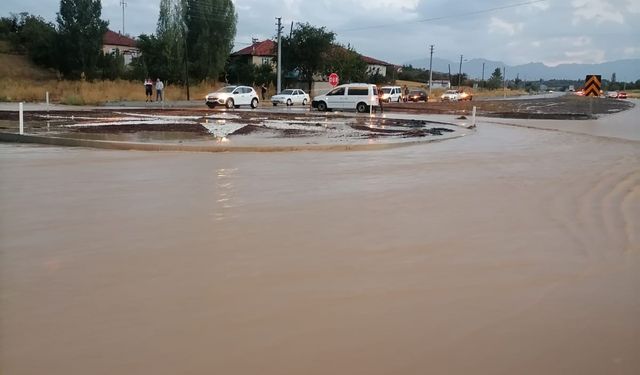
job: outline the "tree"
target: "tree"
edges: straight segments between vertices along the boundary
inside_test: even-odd
[[[500,68],[496,68],[487,82],[487,87],[491,89],[496,89],[500,87],[503,79],[501,70]]]
[[[273,65],[269,63],[263,63],[263,64],[256,66],[254,70],[255,74],[255,84],[260,85],[264,84],[268,86],[276,81],[276,74],[273,69]]]
[[[142,55],[149,54],[153,55],[154,61],[145,57],[145,61],[149,67],[153,77],[161,77],[164,81],[181,82],[185,80],[185,44],[184,13],[185,9],[184,0],[161,0],[160,5],[160,9],[156,32],[156,37],[149,37],[144,42],[144,49],[141,48]],[[151,48],[156,49],[151,52]]]
[[[345,47],[339,44],[336,44],[331,47],[327,56],[327,63],[325,71],[324,70],[325,75],[335,72],[340,76],[341,81],[346,83],[355,82],[364,82],[367,78],[367,65],[359,54],[350,46]]]
[[[83,73],[90,77],[94,76],[101,51],[103,36],[107,30],[108,23],[100,19],[102,9],[100,0],[60,0],[60,9],[57,16],[59,39],[58,47],[59,51],[59,69],[63,74],[74,77],[80,77]]]
[[[225,64],[232,49],[236,32],[237,16],[233,2],[229,0],[184,0],[184,24],[186,28],[186,37],[189,59],[189,74],[198,80],[217,79],[219,75],[224,69]]]
[[[25,13],[21,13],[19,16],[13,15],[12,20],[6,19],[9,39],[12,43],[13,49],[21,53],[26,53],[35,64],[45,67],[55,67],[57,54],[56,51],[56,40],[57,34],[54,25],[45,21],[43,18]]]
[[[164,49],[164,44],[160,39],[153,35],[142,34],[138,38],[137,45],[140,50],[140,56],[133,59],[131,64],[132,76],[139,80],[149,77],[154,79],[161,78],[166,81],[173,80],[169,72],[169,65],[167,56]]]
[[[124,58],[120,51],[116,49],[116,52],[112,53],[100,54],[97,65],[99,73],[98,77],[102,79],[114,80],[123,77],[125,72]]]
[[[255,80],[256,70],[256,66],[249,61],[245,60],[236,60],[234,61],[230,61],[226,69],[227,74],[226,78],[228,79],[229,83],[235,84],[239,84],[251,86]]]
[[[298,71],[302,79],[307,82],[309,91],[311,91],[314,74],[323,73],[326,69],[328,62],[328,53],[335,38],[335,33],[326,31],[325,27],[319,28],[314,27],[307,23],[298,23],[292,33],[290,37],[281,38],[282,48],[283,68],[287,71]]]

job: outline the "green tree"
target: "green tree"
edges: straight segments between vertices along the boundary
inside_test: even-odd
[[[232,84],[253,85],[256,80],[256,65],[246,60],[242,59],[240,60],[236,60],[230,61],[228,65],[225,70],[226,72],[226,77],[225,81]]]
[[[341,82],[349,83],[352,82],[364,82],[367,78],[367,65],[359,54],[350,46],[345,47],[336,43],[330,50],[327,56],[327,64],[324,73],[329,74],[333,72],[337,73],[340,77]]]
[[[308,89],[311,90],[314,74],[325,72],[328,61],[328,52],[335,39],[335,33],[327,31],[325,27],[319,28],[314,27],[307,23],[298,23],[292,33],[290,37],[281,38],[282,50],[283,68],[287,71],[297,71],[302,79],[308,82]]]
[[[134,77],[139,80],[145,79],[147,77],[154,78],[162,78],[164,81],[170,79],[168,59],[164,49],[164,44],[157,36],[143,34],[138,37],[138,47],[140,50],[140,56],[134,59],[131,64],[133,78]]]
[[[233,2],[229,0],[184,0],[184,25],[186,29],[186,37],[190,76],[200,80],[217,79],[223,70],[232,48],[236,32],[237,16]]]
[[[156,32],[156,37],[151,37],[144,42],[145,50],[141,50],[142,54],[150,53],[155,60],[145,59],[153,76],[161,78],[166,81],[181,82],[185,81],[185,26],[184,22],[185,0],[161,0],[160,5],[160,9]]]
[[[13,49],[18,52],[27,54],[32,61],[36,64],[45,67],[56,67],[56,38],[57,34],[54,25],[45,21],[43,18],[26,13],[22,13],[18,16],[14,15],[12,17],[13,21],[6,23],[10,30],[8,38],[11,42]]]
[[[96,77],[103,79],[114,80],[123,77],[125,73],[124,56],[117,50],[113,53],[100,54],[97,65],[98,69],[98,73]]]
[[[497,89],[497,88],[501,87],[503,78],[502,73],[500,68],[496,68],[487,82],[487,87],[491,89]]]
[[[100,19],[102,9],[100,0],[60,0],[60,10],[57,15],[59,39],[58,45],[59,55],[58,61],[60,71],[65,75],[78,78],[83,73],[90,77],[95,74],[98,60],[101,53],[102,42],[103,36],[107,30],[108,23]]]
[[[260,85],[264,84],[268,86],[272,84],[276,81],[276,74],[274,71],[273,65],[269,63],[264,63],[255,67],[255,84]]]

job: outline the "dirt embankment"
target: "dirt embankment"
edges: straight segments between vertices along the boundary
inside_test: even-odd
[[[633,103],[625,100],[602,98],[589,98],[570,95],[552,98],[540,98],[505,100],[496,99],[472,101],[415,103],[390,103],[384,105],[385,110],[391,111],[414,112],[440,114],[471,114],[473,106],[477,106],[477,114],[482,116],[508,118],[543,119],[589,119],[601,114],[608,114],[623,111],[633,107]]]

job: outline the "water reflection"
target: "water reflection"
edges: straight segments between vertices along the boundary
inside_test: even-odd
[[[215,173],[216,196],[214,214],[215,221],[223,221],[227,219],[231,216],[229,211],[237,205],[235,190],[234,177],[238,170],[237,168],[218,168]]]

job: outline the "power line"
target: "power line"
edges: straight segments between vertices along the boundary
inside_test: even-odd
[[[533,0],[524,2],[489,8],[481,10],[447,16],[435,17],[412,21],[384,24],[376,25],[354,28],[338,30],[335,32],[340,32],[357,31],[374,29],[378,28],[395,27],[399,25],[403,25],[415,23],[422,23],[455,18],[459,18],[463,16],[469,16],[483,14],[506,9],[519,7],[549,1],[547,0]]]

